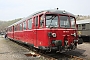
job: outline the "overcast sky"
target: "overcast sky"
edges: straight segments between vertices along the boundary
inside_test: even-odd
[[[0,20],[8,21],[11,20],[15,19],[20,18],[26,17],[33,13],[37,11],[50,9],[54,9],[58,7],[60,10],[65,10],[72,13],[76,15],[90,15],[90,0],[0,0]]]

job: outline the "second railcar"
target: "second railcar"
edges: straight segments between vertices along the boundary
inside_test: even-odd
[[[84,42],[85,41],[90,41],[90,19],[85,19],[87,20],[77,20],[76,25],[77,23],[78,34],[79,38],[82,38]]]

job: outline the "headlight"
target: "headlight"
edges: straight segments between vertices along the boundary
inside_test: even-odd
[[[56,37],[56,33],[48,32],[48,36],[51,37]]]
[[[78,42],[78,40],[74,40],[74,42]]]
[[[76,37],[76,33],[72,34],[71,35]]]
[[[52,36],[55,37],[56,37],[56,33],[52,33]]]
[[[72,34],[76,37],[76,33]]]

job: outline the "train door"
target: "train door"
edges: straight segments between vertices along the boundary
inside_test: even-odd
[[[33,32],[34,36],[34,45],[37,46],[37,34],[38,22],[38,16],[34,17],[34,28]]]

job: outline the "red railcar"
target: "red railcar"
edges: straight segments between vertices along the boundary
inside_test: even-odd
[[[76,48],[79,41],[77,35],[76,20],[74,15],[68,12],[59,10],[46,10],[42,11],[35,13],[31,15],[26,18],[25,18],[20,21],[15,23],[8,27],[7,37],[14,40],[23,42],[30,45],[30,46],[43,50],[51,51],[55,50],[56,51],[71,50]]]

